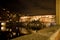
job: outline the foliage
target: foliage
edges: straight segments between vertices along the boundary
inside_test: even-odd
[[[38,30],[44,27],[43,26],[43,25],[39,20],[35,21],[36,20],[32,21],[27,24],[27,28],[29,29]]]

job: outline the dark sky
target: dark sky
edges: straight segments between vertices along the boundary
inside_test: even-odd
[[[55,14],[55,9],[56,5],[55,7],[56,3],[55,5],[55,0],[0,0],[0,7],[10,9],[8,10],[13,11],[22,12],[28,15],[32,15],[31,14],[36,15],[39,14],[37,15],[42,14]]]

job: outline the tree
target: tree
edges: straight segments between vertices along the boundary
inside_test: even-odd
[[[26,28],[36,30],[42,29],[44,26],[39,20],[35,21],[35,20],[28,23]]]

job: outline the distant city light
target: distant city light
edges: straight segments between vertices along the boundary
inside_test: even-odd
[[[3,28],[5,27],[1,27],[1,30],[5,29]]]
[[[14,33],[13,31],[13,35],[16,35],[15,31]]]
[[[2,9],[5,10],[7,9]]]
[[[51,22],[51,18],[55,18],[53,16],[55,15],[41,15],[39,16],[24,16],[20,18],[20,22],[24,22],[30,20],[28,21],[36,20],[37,22],[37,20],[45,22]],[[29,18],[30,18],[30,19],[29,20]]]
[[[20,17],[24,19],[25,18],[29,18],[29,16],[23,16],[25,17]]]
[[[6,25],[6,23],[1,23],[1,25]]]
[[[5,21],[8,22],[9,22],[9,20]]]
[[[47,14],[45,17],[49,17]]]
[[[1,27],[2,32],[3,31],[6,31],[6,28],[5,27]]]
[[[6,31],[9,31],[9,29],[6,29]]]
[[[10,33],[12,30],[13,29],[10,29]]]
[[[10,11],[5,11],[8,13],[10,13]]]

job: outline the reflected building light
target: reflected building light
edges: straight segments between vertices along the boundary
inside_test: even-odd
[[[54,18],[51,16],[49,16],[49,18]]]
[[[22,19],[27,18],[31,18],[29,16],[25,16],[23,17],[19,17]]]
[[[13,36],[11,33],[10,35],[11,39]]]
[[[18,27],[15,28],[18,29]]]

